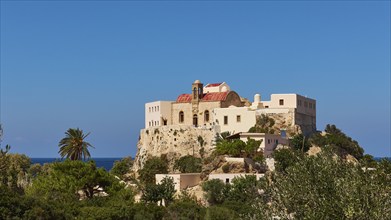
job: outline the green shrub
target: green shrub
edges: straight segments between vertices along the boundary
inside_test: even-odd
[[[230,165],[228,164],[224,164],[222,167],[222,169],[224,173],[228,173],[230,169]]]
[[[202,171],[202,162],[201,158],[197,158],[193,156],[189,155],[186,155],[175,161],[174,168],[174,169],[178,169],[181,173],[198,173]]]

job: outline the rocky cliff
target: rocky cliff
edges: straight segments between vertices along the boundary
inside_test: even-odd
[[[167,126],[153,127],[141,130],[139,140],[137,144],[138,149],[133,167],[133,170],[136,174],[138,170],[142,168],[147,159],[154,156],[160,157],[163,156],[168,160],[171,170],[175,161],[175,160],[186,155],[193,155],[197,157],[205,157],[209,156],[213,147],[216,135],[217,135],[216,128],[213,126],[196,127],[185,125],[171,125]]]

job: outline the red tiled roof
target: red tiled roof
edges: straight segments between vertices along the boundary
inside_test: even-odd
[[[191,102],[192,98],[191,94],[183,94],[179,95],[176,101],[176,102],[183,103]]]
[[[213,93],[208,93],[204,94],[203,99],[202,97],[202,101],[224,101],[226,98],[228,94],[228,92],[217,92]]]
[[[215,83],[209,84],[206,86],[207,88],[210,87],[216,87],[221,85],[222,83],[223,82],[219,83]]]
[[[200,100],[203,101],[224,101],[226,98],[229,92],[215,92],[213,93],[208,93],[204,94],[202,99]],[[190,94],[183,94],[179,95],[176,101],[176,102],[181,103],[187,103],[191,102],[192,98],[192,95]]]

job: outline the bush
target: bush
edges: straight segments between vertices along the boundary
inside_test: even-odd
[[[286,169],[291,166],[297,163],[303,155],[301,154],[300,154],[294,150],[290,149],[280,149],[273,152],[273,157],[275,160],[275,167],[278,172],[285,172]]]
[[[179,170],[182,173],[198,173],[202,171],[202,162],[201,158],[197,158],[193,156],[189,155],[186,155],[175,161],[174,168],[175,169]]]
[[[291,140],[290,141],[290,146],[294,149],[298,151],[307,152],[311,146],[310,142],[309,142],[307,137],[306,137],[302,134],[298,134],[294,136],[293,136]]]
[[[229,185],[227,185],[220,180],[218,179],[214,179],[206,181],[202,184],[202,188],[205,193],[205,197],[209,203],[210,204],[212,205],[221,204],[225,201],[226,194],[229,188]]]
[[[327,151],[323,151],[316,156],[307,156],[302,158],[287,168],[284,173],[277,173],[273,178],[273,183],[265,190],[270,192],[270,207],[273,207],[273,214],[284,219],[292,218],[297,219],[390,219],[391,201],[391,186],[389,182],[391,179],[390,173],[378,166],[376,171],[363,171],[360,166],[357,166],[334,157],[333,153]]]
[[[109,173],[111,173],[117,176],[122,177],[127,173],[128,173],[133,164],[133,159],[129,156],[124,158],[119,161],[115,161],[113,166]]]
[[[170,205],[167,209],[167,214],[165,215],[165,219],[192,219],[194,220],[199,219],[203,219],[204,215],[204,208],[195,202],[193,201],[176,201]]]
[[[174,182],[172,177],[166,177],[158,184],[151,184],[146,186],[143,191],[142,199],[144,202],[151,203],[163,202],[164,200],[164,203],[167,207],[174,199],[174,195],[176,191],[175,188]]]
[[[230,169],[230,165],[228,164],[224,164],[222,167],[222,169],[224,173],[228,173]]]
[[[339,129],[334,125],[328,124],[325,129],[326,134],[327,135],[323,136],[319,133],[312,135],[310,142],[321,147],[329,147],[333,148],[338,155],[343,156],[349,154],[353,156],[358,159],[360,159],[363,157],[364,151],[360,146],[357,141],[354,140],[350,137],[345,134]]]
[[[233,220],[238,219],[238,217],[234,211],[224,207],[218,206],[211,206],[206,209],[205,220]]]
[[[146,161],[143,168],[138,171],[140,176],[139,177],[140,181],[145,185],[150,184],[155,184],[155,174],[163,174],[168,173],[168,166],[167,161],[162,159],[158,157],[152,157],[152,158]]]

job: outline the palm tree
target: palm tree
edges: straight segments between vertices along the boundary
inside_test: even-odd
[[[91,157],[88,148],[93,146],[89,143],[84,141],[84,139],[91,133],[85,134],[87,135],[83,134],[83,131],[78,128],[77,129],[69,128],[66,133],[65,131],[66,136],[59,143],[60,151],[59,149],[59,153],[63,159],[65,157],[74,160],[81,160],[83,156],[84,160],[89,158]]]

